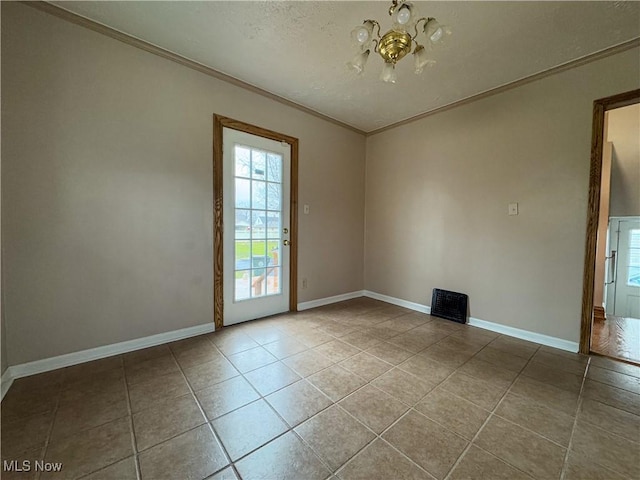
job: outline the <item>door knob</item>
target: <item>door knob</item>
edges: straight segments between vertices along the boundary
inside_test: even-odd
[[[290,246],[291,244],[292,243],[288,240],[284,240],[284,242],[283,242],[285,246]]]

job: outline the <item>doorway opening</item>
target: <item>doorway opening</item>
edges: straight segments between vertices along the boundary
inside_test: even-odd
[[[594,353],[633,363],[640,363],[640,198],[638,194],[640,186],[640,89],[594,101],[589,195],[580,344],[580,353]]]
[[[214,321],[216,330],[226,326],[279,313],[297,310],[297,198],[298,140],[292,137],[214,114],[214,150],[213,173],[214,195]]]

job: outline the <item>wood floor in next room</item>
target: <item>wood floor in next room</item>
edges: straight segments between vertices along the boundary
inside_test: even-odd
[[[638,479],[640,460],[640,368],[602,358],[573,354],[424,315],[364,297],[300,313],[282,315],[231,327],[218,332],[15,381],[2,404],[2,460],[61,462],[60,473],[4,472],[2,478],[77,479],[294,479],[298,480],[353,479],[609,479]]]
[[[607,315],[606,321],[593,321],[591,348],[592,352],[640,365],[640,319],[619,317]]]

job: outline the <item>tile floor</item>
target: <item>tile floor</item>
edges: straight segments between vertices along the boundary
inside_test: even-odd
[[[362,298],[296,314],[289,314],[251,322],[214,333],[17,380],[1,404],[2,459],[62,464],[62,472],[3,472],[2,478],[79,479],[321,479],[628,479],[640,477],[640,368],[601,358],[576,355],[413,312],[370,299]]]

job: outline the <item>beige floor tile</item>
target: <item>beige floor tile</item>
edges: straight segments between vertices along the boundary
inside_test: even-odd
[[[228,356],[229,361],[242,373],[246,373],[266,365],[276,362],[278,359],[262,347],[257,347],[245,351]]]
[[[361,350],[365,350],[370,347],[381,342],[381,340],[373,335],[361,331],[357,331],[340,338],[342,339],[340,340],[356,347]]]
[[[508,388],[507,384],[499,385],[494,382],[484,380],[456,372],[440,385],[445,390],[461,397],[489,411],[493,410]]]
[[[402,322],[400,319],[404,316],[398,316],[376,325],[376,328],[389,329],[401,334],[419,325],[412,325],[412,322]]]
[[[264,345],[264,348],[277,358],[281,360],[285,358],[299,353],[308,349],[308,347],[292,337],[286,336],[280,340]]]
[[[416,376],[423,381],[432,384],[438,384],[445,380],[450,375],[454,372],[454,369],[427,358],[420,355],[415,356],[400,364],[398,368]]]
[[[301,380],[270,395],[265,398],[287,423],[292,427],[296,426],[322,410],[330,406],[333,402],[325,395],[305,380]]]
[[[307,350],[284,359],[283,363],[300,375],[306,377],[332,365],[334,362],[327,357],[313,350]]]
[[[255,341],[259,344],[263,346],[267,344],[282,340],[288,337],[285,333],[272,326],[266,326],[257,328],[253,328],[249,325],[247,329],[243,331]]]
[[[125,367],[125,374],[127,382],[130,385],[143,382],[158,376],[173,373],[179,372],[179,368],[175,360],[172,355],[164,355],[138,362],[128,362]]]
[[[211,422],[233,462],[263,445],[279,435],[287,431],[288,427],[269,406],[264,400],[258,400]]]
[[[524,368],[528,361],[528,359],[500,350],[489,345],[477,353],[474,358],[493,364],[505,369],[511,370],[515,372],[519,372]]]
[[[474,357],[459,368],[458,372],[502,386],[511,384],[518,375],[517,372],[497,366]]]
[[[371,384],[398,399],[410,406],[414,405],[436,386],[422,381],[417,377],[398,368],[394,368],[372,381]]]
[[[538,349],[539,346],[530,342],[525,341],[518,339],[505,336],[500,336],[488,345],[489,346],[510,354],[522,357],[528,359],[532,357]]]
[[[191,393],[177,398],[171,398],[157,403],[154,407],[144,410],[133,415],[133,425],[136,438],[137,450],[140,452],[202,424],[206,421]]]
[[[597,458],[591,458],[579,455],[573,451],[569,453],[564,480],[626,480],[625,477],[596,463]]]
[[[531,361],[525,368],[522,373],[522,374],[538,381],[578,394],[581,389],[583,378],[577,375],[553,368],[537,362]]]
[[[398,365],[414,355],[413,353],[393,344],[386,342],[382,342],[367,349],[366,352],[384,361],[393,365]]]
[[[584,384],[583,396],[601,402],[640,416],[640,395],[599,382],[591,380],[587,378]]]
[[[333,362],[336,363],[358,354],[361,350],[347,343],[338,340],[334,340],[320,345],[314,348],[314,351],[323,355]]]
[[[520,376],[513,384],[511,388],[511,392],[527,398],[531,400],[561,411],[569,415],[575,415],[577,408],[578,398],[578,394],[567,391],[525,376]]]
[[[440,341],[437,346],[440,347],[457,352],[461,352],[472,356],[479,352],[483,348],[485,347],[488,342],[474,339],[470,337],[463,337],[459,336],[460,331]]]
[[[530,480],[532,477],[514,468],[496,457],[473,445],[472,445],[462,458],[449,477],[450,480],[470,480],[474,479],[479,480]]]
[[[580,456],[590,458],[602,466],[631,478],[637,478],[640,461],[640,445],[634,442],[630,442],[626,439],[615,435],[583,421],[578,420],[574,431],[571,450]]]
[[[245,375],[245,377],[261,395],[265,396],[278,390],[299,380],[301,377],[288,367],[281,362],[277,362],[252,371]]]
[[[129,415],[129,410],[126,392],[123,388],[107,393],[88,396],[80,400],[61,403],[56,413],[53,429],[50,437],[54,440],[110,422],[119,418],[125,417]]]
[[[228,467],[223,470],[206,479],[207,480],[239,480],[239,478],[234,471],[233,467]]]
[[[536,362],[542,364],[576,375],[583,378],[586,368],[587,362],[580,360],[576,361],[559,355],[550,353],[544,350],[538,350],[532,358],[532,362]]]
[[[86,376],[80,379],[65,385],[60,394],[60,400],[62,406],[67,402],[75,402],[98,395],[126,391],[126,386],[124,368],[117,368],[102,372],[98,372],[95,376]]]
[[[471,440],[485,421],[489,414],[489,412],[461,398],[447,392],[440,388],[437,388],[425,396],[414,408],[436,422],[465,438]]]
[[[223,357],[221,352],[210,342],[202,340],[200,345],[189,348],[181,349],[173,352],[178,363],[183,368],[190,368],[199,365],[215,361],[218,361]]]
[[[47,449],[45,461],[50,462],[63,462],[65,477],[70,478],[76,478],[94,472],[134,454],[131,439],[130,419],[126,417],[112,422],[50,443]],[[60,475],[52,472],[41,475],[41,479],[57,479]]]
[[[139,455],[139,461],[142,480],[172,480],[178,478],[182,480],[200,480],[223,468],[228,462],[218,442],[212,433],[208,425],[203,425],[155,446]]]
[[[310,348],[335,340],[336,338],[329,334],[321,331],[313,330],[301,334],[295,335],[299,340]]]
[[[259,346],[259,344],[246,334],[240,333],[235,333],[227,336],[213,337],[212,339],[214,343],[223,354],[228,355],[241,352]]]
[[[439,333],[428,333],[422,332],[418,333],[413,329],[388,340],[388,342],[413,353],[419,353],[448,335]]]
[[[332,400],[336,402],[350,393],[364,385],[366,381],[360,377],[352,373],[337,365],[334,365],[309,377],[308,380]]]
[[[358,451],[375,438],[374,434],[364,426],[337,406],[332,406],[298,426],[295,430],[314,451],[335,471]]]
[[[540,345],[539,351],[559,356],[572,361],[581,363],[585,365],[588,363],[591,357],[589,355],[585,355],[571,352],[543,345]]]
[[[592,380],[598,381],[615,387],[629,391],[636,394],[640,394],[640,378],[615,371],[595,366],[590,366],[587,372],[587,377]]]
[[[354,373],[368,381],[370,381],[386,372],[394,366],[377,358],[376,357],[365,352],[363,352],[339,363],[339,365]]]
[[[635,442],[640,442],[640,416],[635,415],[627,412],[591,399],[583,399],[578,415],[580,420],[586,421],[612,433],[619,435]]]
[[[136,462],[134,457],[130,457],[115,463],[86,477],[83,477],[83,480],[137,480]]]
[[[211,337],[205,334],[187,338],[171,342],[167,344],[174,354],[180,352],[202,348],[210,347],[213,343],[211,341],[213,337]],[[217,331],[214,335],[218,335]]]
[[[560,477],[565,455],[566,449],[536,434],[503,419],[493,416],[478,435],[475,444],[535,478],[543,480],[556,479]]]
[[[220,358],[216,360],[191,367],[185,367],[183,370],[188,382],[194,391],[198,391],[239,375],[239,373],[228,360],[224,358]]]
[[[445,428],[433,422],[423,415],[412,410],[384,434],[383,438],[397,448],[436,478],[443,479],[452,467],[467,445],[467,441]]]
[[[4,440],[0,442],[0,449],[2,458],[10,458],[15,457],[25,451],[42,448],[47,440],[54,418],[53,412],[43,413],[28,417],[24,417],[6,421],[3,417],[0,426],[0,438]]]
[[[174,398],[186,394],[190,392],[185,379],[181,373],[176,373],[157,377],[157,378],[129,387],[129,395],[131,406],[131,411],[136,412],[151,407],[158,401],[168,398]]]
[[[366,385],[340,401],[339,405],[367,426],[376,433],[379,434],[389,426],[408,410],[409,407],[386,393],[370,385]]]
[[[406,480],[431,480],[435,478],[416,465],[384,441],[377,439],[360,452],[341,469],[337,474],[341,479],[346,480],[401,479]]]
[[[569,443],[575,419],[573,416],[518,395],[509,392],[496,411],[498,415],[535,432],[566,447]]]
[[[114,356],[88,362],[68,367],[63,370],[64,382],[65,386],[68,386],[69,384],[88,379],[95,378],[96,374],[110,371],[116,369],[120,370],[123,366],[123,360],[121,355]]]
[[[123,354],[123,360],[125,368],[130,365],[165,356],[171,356],[172,352],[167,343],[156,346],[142,349]]]
[[[293,432],[289,432],[264,446],[236,463],[236,467],[243,479],[264,479],[301,480],[325,480],[331,473],[310,448],[303,444]]]
[[[238,376],[196,392],[196,395],[206,415],[211,420],[221,416],[256,400],[260,397],[253,387],[242,377]]]

